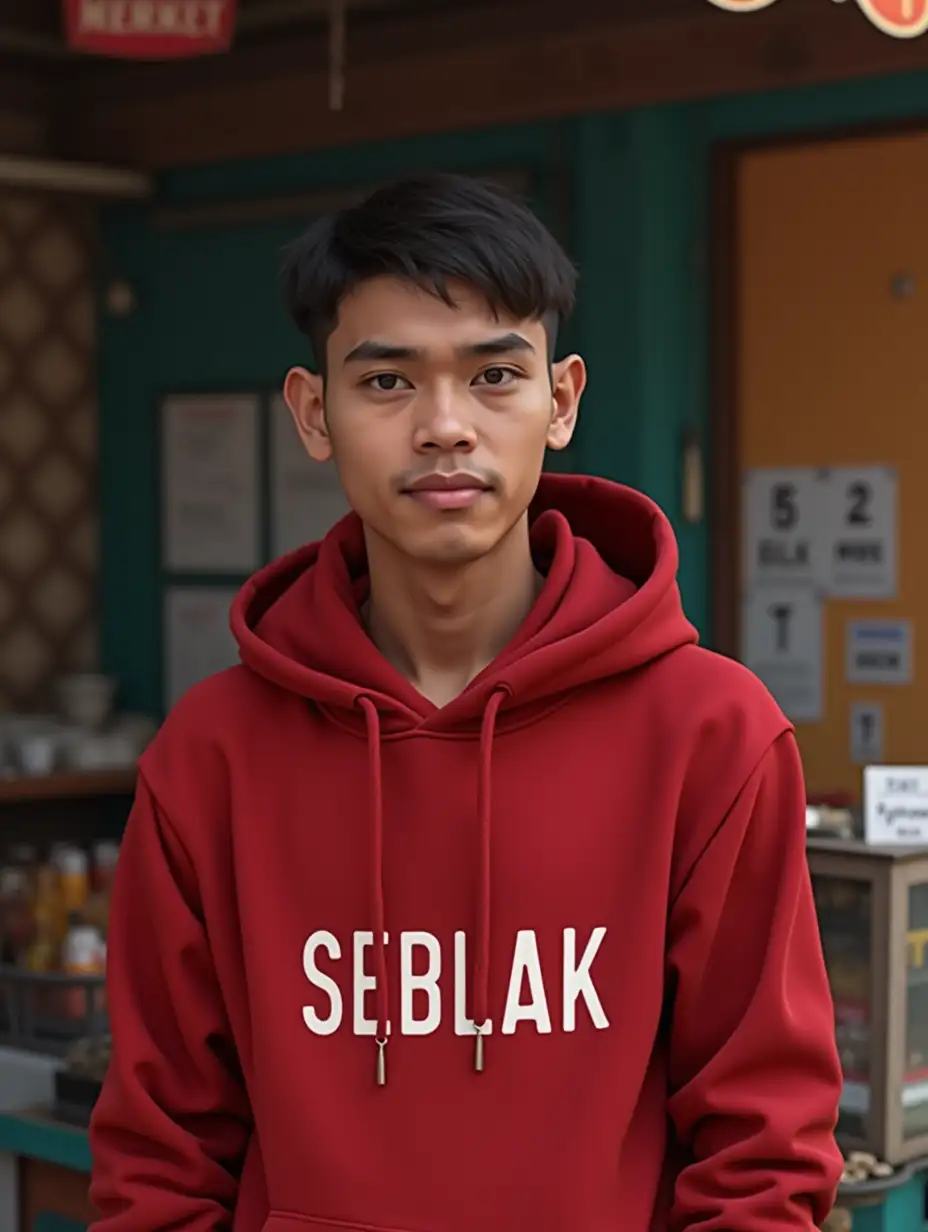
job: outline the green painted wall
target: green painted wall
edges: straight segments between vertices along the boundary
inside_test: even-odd
[[[675,524],[681,545],[681,582],[688,611],[711,644],[707,527],[682,524],[680,516],[680,459],[685,431],[704,432],[708,414],[707,351],[707,245],[710,153],[716,142],[928,113],[928,74],[546,123],[180,171],[163,176],[156,205],[187,205],[351,186],[429,168],[478,171],[521,166],[533,175],[536,208],[569,246],[581,268],[579,311],[563,344],[584,351],[592,376],[570,467],[634,483],[659,500]],[[140,308],[129,321],[101,320],[102,643],[104,667],[124,681],[127,704],[157,711],[161,699],[157,414],[158,401],[171,391],[272,389],[303,348],[280,308],[275,276],[278,251],[295,230],[292,223],[265,223],[185,232],[156,229],[146,208],[127,206],[106,211],[103,234],[112,268],[134,280]]]

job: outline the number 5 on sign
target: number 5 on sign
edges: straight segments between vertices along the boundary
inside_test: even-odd
[[[746,589],[759,584],[783,584],[820,583],[823,577],[822,494],[816,471],[811,468],[757,468],[746,473],[744,485],[743,528],[743,581]]]

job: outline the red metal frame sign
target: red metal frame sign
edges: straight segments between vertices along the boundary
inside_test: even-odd
[[[858,6],[874,25],[888,35],[898,38],[914,38],[928,32],[928,0],[856,0]],[[777,0],[709,0],[714,6],[733,12],[749,12],[767,8]]]
[[[118,58],[142,60],[176,59],[228,51],[232,41],[235,19],[235,0],[63,0],[68,44],[79,51]]]

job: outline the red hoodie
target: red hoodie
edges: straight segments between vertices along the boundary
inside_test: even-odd
[[[97,1232],[676,1232],[781,1232],[811,1229],[828,1212],[841,1167],[833,1139],[840,1082],[830,1002],[804,857],[804,782],[790,727],[761,685],[739,665],[700,649],[680,607],[672,529],[645,497],[595,478],[544,478],[532,512],[532,553],[547,582],[515,639],[455,701],[438,710],[379,655],[358,618],[367,583],[361,526],[352,514],[323,540],[266,568],[242,590],[231,617],[244,664],[199,685],[178,704],[142,763],[138,797],[125,839],[112,908],[110,998],[115,1055],[92,1125]]]

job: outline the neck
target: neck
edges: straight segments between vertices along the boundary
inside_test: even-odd
[[[523,517],[491,554],[463,565],[436,566],[410,560],[372,531],[365,531],[371,591],[364,617],[372,640],[383,655],[426,697],[440,708],[455,698],[507,645],[531,608],[539,592],[542,580],[533,567],[529,544],[527,517]]]

